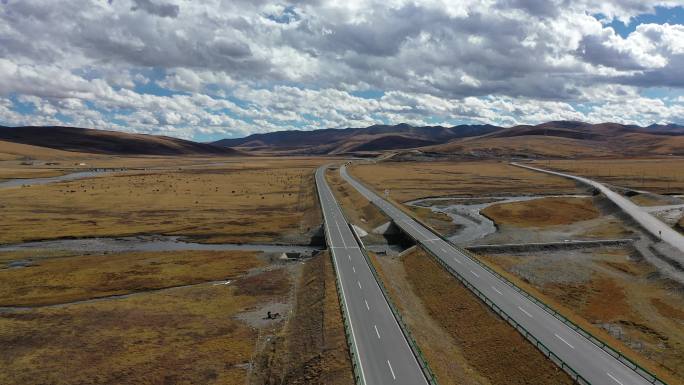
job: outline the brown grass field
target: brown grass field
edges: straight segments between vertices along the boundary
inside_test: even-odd
[[[285,242],[308,243],[307,233],[314,231],[322,222],[313,183],[313,170],[323,159],[246,159],[221,165],[118,174],[110,176],[21,188],[3,189],[0,210],[3,220],[0,224],[0,243],[12,243],[30,240],[69,237],[115,236],[150,233],[157,233],[187,236],[203,242]]]
[[[389,221],[389,218],[371,203],[341,177],[339,173],[339,169],[329,169],[326,177],[328,182],[332,189],[337,201],[343,209],[346,216],[352,223],[369,231]],[[407,207],[407,209],[439,231],[448,234],[454,232],[458,229],[458,225],[454,224],[450,217],[444,213],[432,212],[430,209],[418,207]]]
[[[326,252],[305,263],[298,281],[292,318],[277,337],[270,341],[255,360],[258,374],[251,379],[250,383],[257,385],[266,384],[311,384],[350,385],[355,384],[342,321],[342,317],[337,295],[334,273],[330,257]]]
[[[664,159],[635,159],[567,160],[535,161],[537,166],[550,168],[596,179],[606,183],[663,194],[677,192],[684,193],[684,159],[672,157]]]
[[[129,253],[51,258],[41,260],[29,267],[0,271],[0,306],[32,306],[56,304],[115,295],[119,295],[217,280],[234,279],[236,275],[264,264],[255,257],[256,252],[238,252],[234,251],[218,252],[190,251],[188,252],[159,252]]]
[[[576,188],[573,182],[564,179],[511,166],[506,163],[493,161],[465,162],[460,160],[451,162],[386,162],[355,165],[350,169],[350,173],[372,187],[381,192],[390,188],[390,196],[397,201],[403,202],[425,197],[455,195],[472,196],[506,194],[523,195],[527,193],[561,193],[574,192]]]
[[[338,168],[332,168],[327,171],[326,178],[329,185],[334,194],[337,201],[343,209],[348,220],[355,224],[370,230],[387,222],[389,218],[344,180],[340,176]]]
[[[281,268],[278,275],[266,270],[247,277],[248,271],[263,264],[252,255],[238,253],[235,258],[220,252],[223,269],[236,279],[232,285],[200,285],[167,290],[147,292],[125,298],[45,308],[0,313],[0,344],[4,347],[0,352],[0,384],[48,383],[52,384],[163,383],[238,383],[246,380],[246,366],[254,350],[257,331],[235,317],[238,313],[261,307],[273,301],[283,301],[290,289],[288,274]],[[55,277],[63,272],[60,265],[44,265],[44,275],[54,278],[56,284],[67,285],[83,290],[91,285],[90,276],[104,276],[118,268],[109,265],[96,272],[100,264],[96,263],[69,274],[77,280],[72,284],[67,283],[69,277]],[[181,279],[185,282],[193,282],[207,273],[189,268],[181,275],[176,271],[161,272],[158,279]],[[42,288],[44,295],[31,302],[25,297],[26,305],[64,301],[56,287],[52,293],[57,299],[45,298],[50,291]],[[134,278],[120,277],[117,290],[131,292],[140,289]],[[2,295],[2,303],[14,303],[12,296],[22,291],[4,288]],[[34,268],[0,271],[0,275],[17,277],[19,271]],[[136,265],[130,262],[119,269],[125,274]],[[261,290],[274,280],[274,290]],[[134,261],[152,263],[152,259],[144,260],[131,256]],[[173,264],[174,256],[169,256],[165,262]]]
[[[530,201],[512,202],[492,205],[482,210],[482,214],[486,216],[499,225],[511,225],[521,227],[540,227],[558,225],[565,225],[600,217],[599,211],[594,206],[591,198],[557,197],[549,197]]]
[[[416,249],[400,258],[374,257],[374,262],[380,271],[385,285],[389,288],[392,299],[398,306],[414,337],[424,353],[440,384],[572,384],[570,378],[543,355],[507,323],[494,313],[421,249]]]
[[[487,263],[510,278],[519,285],[554,307],[566,316],[658,374],[670,384],[684,384],[684,300],[681,295],[681,286],[658,275],[655,268],[647,262],[628,260],[629,251],[622,248],[605,248],[572,260],[565,260],[551,257],[544,253],[483,256]],[[575,279],[578,275],[587,279]]]
[[[293,373],[301,372],[322,379],[315,383],[352,384],[351,371],[331,264],[326,253],[302,264],[268,265],[252,252],[169,252],[162,253],[111,254],[104,256],[54,257],[41,260],[38,266],[0,271],[3,278],[0,301],[3,305],[19,303],[30,306],[62,303],[61,305],[0,312],[0,383],[5,384],[203,384],[259,384],[265,373],[286,368]],[[266,342],[277,338],[286,348],[278,355],[287,365],[250,365],[268,353],[271,345]],[[277,321],[263,321],[266,311],[275,304],[285,304],[294,310]],[[64,301],[97,298],[102,294],[130,294],[130,296],[69,304]],[[201,283],[217,279],[232,279],[230,284]],[[181,284],[185,286],[156,290]]]

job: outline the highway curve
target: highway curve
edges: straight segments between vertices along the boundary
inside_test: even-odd
[[[626,385],[649,384],[650,382],[542,308],[517,291],[453,246],[350,176],[345,167],[341,167],[340,173],[343,178],[358,190],[361,194],[387,214],[396,224],[425,248],[444,262],[530,333],[565,363],[573,369],[587,382],[594,385],[604,384],[609,385]]]
[[[568,174],[515,163],[510,163],[515,166],[575,180],[594,188],[600,191],[623,211],[630,216],[646,230],[656,237],[669,244],[680,251],[684,257],[684,236],[671,228],[648,212],[621,195],[611,190],[603,184],[590,179]]]

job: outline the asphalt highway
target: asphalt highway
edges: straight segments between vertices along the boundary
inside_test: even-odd
[[[351,337],[355,345],[353,353],[359,358],[362,381],[367,385],[384,384],[413,385],[427,384],[425,377],[380,288],[373,275],[356,239],[353,234],[324,177],[327,166],[323,166],[316,171],[315,177],[320,201],[324,217],[326,236],[342,291],[343,305],[346,309],[351,327]]]
[[[442,260],[528,331],[544,345],[591,384],[624,385],[649,384],[647,380],[543,309],[520,293],[515,290],[453,246],[363,185],[349,175],[345,167],[341,167],[340,173],[343,178],[358,190],[361,194],[387,214],[395,223],[420,244]]]
[[[684,236],[679,233],[666,224],[649,213],[647,209],[643,209],[621,195],[611,190],[601,183],[582,177],[515,163],[510,164],[531,170],[550,174],[575,180],[597,189],[630,216],[645,229],[656,237],[669,244],[683,253],[684,253]]]

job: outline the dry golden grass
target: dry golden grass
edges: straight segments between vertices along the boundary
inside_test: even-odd
[[[390,190],[390,196],[397,201],[407,201],[430,196],[461,195],[481,195],[543,193],[559,193],[575,191],[575,184],[568,180],[511,166],[506,163],[490,161],[466,162],[460,161],[452,162],[385,162],[374,164],[361,164],[351,167],[350,173],[378,191]]]
[[[220,252],[190,251],[188,252],[157,252],[131,253],[53,258],[38,261],[35,265],[25,268],[0,271],[0,306],[32,306],[65,303],[75,301],[130,293],[216,280],[233,279],[240,273],[264,265],[256,257],[256,252],[224,251]]]
[[[31,310],[0,313],[0,367],[0,384],[24,384],[238,384],[246,381],[258,334],[256,330],[234,317],[240,313],[260,308],[274,301],[284,301],[292,285],[283,269],[246,276],[248,265],[241,266],[237,259],[231,273],[243,275],[229,285],[202,285],[145,293],[118,299]],[[256,288],[276,281],[279,287],[250,295]],[[129,291],[137,288],[134,282],[127,287]],[[223,263],[230,266],[233,260],[226,258]],[[194,269],[188,269],[188,274],[193,274]]]
[[[421,249],[417,249],[397,261],[402,265],[401,269],[393,268],[388,258],[377,258],[377,265],[381,269],[384,283],[390,288],[392,298],[399,306],[403,316],[411,323],[419,345],[426,355],[440,383],[449,384],[466,383],[483,384],[572,384],[571,378],[545,357],[513,328],[490,310],[456,279],[442,268],[434,259]],[[420,333],[425,323],[429,327],[432,322],[440,328],[438,333]],[[414,296],[419,299],[420,306],[414,306],[410,300]],[[444,347],[444,335],[452,345],[451,349]],[[452,354],[443,354],[445,350]]]
[[[313,183],[313,171],[322,159],[257,159],[238,162],[212,167],[202,167],[110,176],[22,188],[5,189],[0,204],[0,214],[3,218],[0,228],[0,243],[11,243],[29,240],[68,237],[131,235],[143,233],[159,233],[189,236],[205,242],[308,242],[308,237],[301,236],[320,226],[321,218]]]
[[[409,273],[403,261],[397,258],[377,257],[371,253],[371,260],[378,271],[390,293],[393,301],[400,311],[404,321],[408,327],[441,385],[473,384],[490,384],[489,380],[481,375],[477,370],[470,365],[463,350],[449,332],[435,319],[431,315],[421,299],[414,290],[407,277]],[[408,252],[412,254],[417,253],[422,255],[422,250],[417,249]]]
[[[2,167],[0,170],[0,182],[4,180],[14,179],[35,178],[40,178],[57,176],[65,174],[66,172],[60,169],[42,168],[16,167]]]
[[[591,160],[574,160],[570,161],[560,160],[542,161],[536,162],[538,166],[556,169],[587,177],[593,178],[606,183],[659,193],[684,192],[684,159],[672,157],[665,159],[613,159]]]
[[[371,203],[341,177],[338,169],[330,169],[326,175],[327,180],[332,189],[337,201],[343,209],[347,217],[353,224],[362,226],[368,230],[371,230],[391,220],[374,205]],[[459,226],[453,223],[452,219],[445,213],[434,212],[427,208],[408,206],[405,207],[422,220],[426,222],[441,232],[450,234],[458,230]]]
[[[654,268],[646,262],[634,262],[627,259],[628,251],[621,249],[607,249],[596,254],[585,266],[593,270],[591,280],[584,283],[549,283],[542,285],[534,285],[512,273],[525,257],[517,255],[482,256],[481,259],[498,272],[554,308],[566,317],[619,350],[628,357],[653,372],[670,384],[684,384],[684,324],[675,316],[684,312],[684,299],[677,292],[679,286],[665,279],[653,279]],[[622,336],[611,335],[600,326],[606,324],[615,325],[624,331]],[[545,274],[540,270],[538,274]]]
[[[498,204],[492,205],[482,210],[482,214],[486,216],[499,225],[511,225],[521,227],[538,227],[558,225],[565,225],[591,219],[598,218],[600,214],[593,204],[591,198],[557,197],[550,197],[534,200]]]
[[[608,156],[614,153],[603,143],[569,138],[545,136],[515,136],[513,137],[489,138],[472,138],[424,148],[427,150],[445,153],[470,154],[496,156],[508,156],[515,155],[528,156],[533,155],[545,157],[587,157]]]
[[[251,384],[315,384],[348,385],[355,384],[345,336],[330,256],[325,252],[304,263],[298,282],[295,297],[295,304],[291,317],[283,331],[267,345],[257,360],[258,372],[251,380]]]
[[[22,144],[4,141],[0,141],[0,161],[11,160],[15,160],[24,158],[41,159],[53,161],[62,160],[68,160],[80,158],[92,157],[92,155],[88,154],[64,151],[43,147]]]
[[[345,181],[341,177],[338,169],[329,169],[326,174],[326,179],[334,194],[337,201],[343,209],[345,214],[350,221],[357,225],[361,225],[369,230],[388,222],[389,218],[385,216],[382,212]]]

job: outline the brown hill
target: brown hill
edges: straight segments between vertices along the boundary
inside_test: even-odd
[[[225,139],[212,143],[217,145],[241,149],[247,151],[265,151],[295,154],[336,154],[366,152],[375,152],[387,150],[406,149],[435,144],[444,143],[453,139],[481,135],[499,130],[500,127],[488,125],[463,125],[451,127],[434,126],[416,127],[406,124],[396,125],[375,125],[363,128],[325,129],[310,131],[283,131],[251,135],[245,138]]]
[[[586,157],[677,155],[684,155],[684,130],[675,125],[642,127],[612,123],[591,124],[580,122],[549,122],[534,126],[523,125],[506,128],[477,137],[458,139],[441,144],[419,148],[423,152],[441,155],[455,155],[481,157],[559,157],[563,158]]]
[[[506,128],[487,125],[465,125],[450,127],[434,126],[416,127],[406,124],[390,125],[376,125],[364,128],[330,129],[311,131],[286,131],[252,135],[244,138],[220,140],[214,144],[252,151],[261,151],[294,154],[354,154],[393,151],[408,158],[419,156],[482,157],[587,157],[669,155],[684,155],[684,127],[672,124],[643,127],[613,123],[594,124],[571,121],[554,121],[535,125],[520,125]]]
[[[45,147],[65,151],[101,154],[144,155],[238,155],[239,151],[223,147],[164,136],[125,133],[121,132],[82,128],[54,126],[48,127],[38,127],[34,126],[22,127],[6,127],[0,126],[0,140],[27,145]]]

